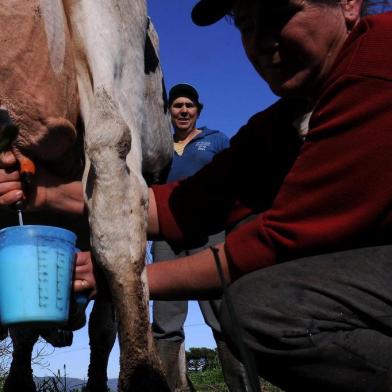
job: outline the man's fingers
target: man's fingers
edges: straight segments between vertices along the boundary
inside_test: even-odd
[[[16,165],[17,161],[14,155],[11,151],[2,151],[4,152],[0,152],[0,168],[6,168],[11,166]]]
[[[92,294],[89,295],[90,298],[96,294],[96,282],[93,270],[93,265],[91,259],[91,252],[80,252],[76,254],[75,271],[73,284],[73,288],[75,292],[88,291]]]
[[[84,266],[76,266],[75,269],[75,273],[74,278],[75,282],[79,282],[77,283],[81,285],[82,281],[86,281],[90,287],[88,288],[91,288],[91,286],[95,286],[95,277],[92,271],[92,268],[87,265],[82,265]]]
[[[14,167],[12,167],[7,168],[0,168],[0,183],[11,181],[15,181],[20,182],[21,180],[19,171],[15,168]]]
[[[0,198],[0,206],[4,207],[5,206],[9,207],[10,206],[14,204],[23,198],[23,192],[20,190],[12,190],[1,195]]]
[[[90,299],[94,298],[97,293],[96,283],[95,280],[85,279],[77,279],[73,281],[73,291],[77,293],[78,292],[87,292]]]
[[[74,291],[78,292],[87,290],[91,287],[88,287],[88,281],[85,279],[78,279],[74,281],[73,284]]]
[[[22,191],[22,186],[21,182],[17,181],[9,180],[11,181],[1,182],[0,180],[0,196],[12,191],[18,192]]]
[[[89,258],[78,256],[80,255],[77,255],[75,264],[76,268],[80,268],[83,267],[92,269],[92,264]]]

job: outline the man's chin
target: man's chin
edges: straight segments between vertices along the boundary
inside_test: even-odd
[[[269,86],[272,92],[277,96],[283,98],[300,97],[304,98],[308,95],[305,86],[288,82],[284,82],[286,83],[276,84],[270,84]]]
[[[192,128],[188,126],[186,127],[176,126],[175,128],[177,132],[182,132],[180,133],[186,134],[192,131],[193,128]]]
[[[279,80],[267,82],[272,92],[279,97],[285,98],[292,97],[297,97],[306,98],[315,94],[316,88],[316,79],[310,73],[306,72],[297,72],[296,74],[289,76],[283,80]]]

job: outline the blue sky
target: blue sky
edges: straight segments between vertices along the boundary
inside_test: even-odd
[[[231,137],[251,115],[264,108],[276,100],[263,81],[258,77],[246,58],[242,48],[238,31],[228,21],[223,20],[213,26],[200,28],[194,25],[190,18],[191,10],[196,1],[192,0],[148,0],[148,9],[160,39],[160,57],[167,89],[175,84],[183,82],[190,83],[196,87],[205,106],[197,125],[221,130]],[[67,374],[72,377],[86,378],[89,354],[87,327],[75,333],[72,347],[57,349],[47,358],[48,369],[34,367],[35,375],[50,375],[49,369],[55,372],[66,364]],[[186,347],[216,347],[211,332],[202,319],[197,303],[191,302],[189,308],[189,313],[185,324],[186,340]],[[117,377],[119,368],[118,363],[119,354],[117,343],[111,355],[109,370],[109,378]]]

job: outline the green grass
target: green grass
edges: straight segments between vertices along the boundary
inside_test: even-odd
[[[285,392],[274,385],[266,381],[263,381],[263,392]]]
[[[197,392],[229,392],[229,390],[224,382],[222,371],[219,367],[200,372],[190,372],[189,377],[194,387]],[[263,380],[262,382],[263,392],[285,392],[280,389],[267,381]]]
[[[224,382],[222,371],[219,367],[214,368],[199,372],[189,372],[189,377],[193,385],[197,392],[229,392],[229,391]]]

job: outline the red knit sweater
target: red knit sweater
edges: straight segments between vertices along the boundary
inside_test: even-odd
[[[302,147],[292,123],[302,106],[300,102],[281,100],[266,110],[253,116],[231,141],[231,147],[215,157],[212,163],[190,178],[180,182],[153,187],[157,203],[160,228],[164,237],[176,247],[187,247],[200,244],[208,234],[227,228],[253,212],[258,214],[256,218],[229,233],[226,240],[226,251],[233,270],[239,275],[276,263],[306,256],[371,245],[392,243],[392,13],[364,18],[348,38],[330,74],[321,90],[310,121],[309,133]]]

